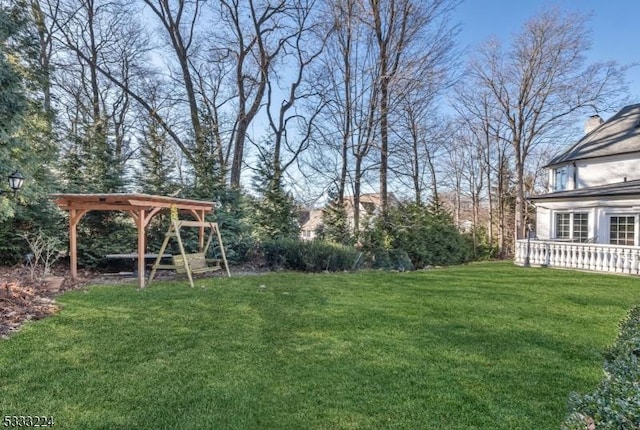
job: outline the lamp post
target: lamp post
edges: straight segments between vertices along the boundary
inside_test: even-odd
[[[524,263],[524,267],[530,267],[530,242],[532,227],[531,223],[527,223],[527,241],[526,254]]]
[[[532,229],[532,225],[529,221],[526,225],[527,235],[526,255],[523,267],[530,267],[530,250],[531,252],[530,244]],[[525,193],[524,203],[525,202],[527,206],[525,209],[527,219],[529,219],[529,211],[528,206],[531,206],[535,211],[536,206],[530,200],[530,192],[527,190]]]
[[[9,184],[9,186],[14,195],[22,188],[25,179],[23,175],[17,170],[16,170],[7,177]],[[3,190],[0,190],[0,195],[1,195],[7,192]]]

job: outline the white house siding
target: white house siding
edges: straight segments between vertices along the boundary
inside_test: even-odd
[[[536,223],[536,229],[535,234],[537,238],[542,239],[551,239],[551,228],[552,219],[551,210],[545,207],[537,206]]]
[[[602,224],[596,201],[564,202],[540,202],[536,204],[537,210],[536,226],[537,225],[536,237],[542,240],[556,239],[557,235],[556,232],[555,217],[557,213],[588,213],[588,237],[594,239],[601,236],[598,230]]]
[[[576,162],[577,176],[576,189],[603,185],[621,182],[634,180],[640,179],[640,158],[629,159],[629,157],[637,157],[637,154],[628,155],[622,155],[590,160],[583,160]]]

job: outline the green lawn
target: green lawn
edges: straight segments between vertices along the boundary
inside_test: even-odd
[[[412,273],[280,274],[199,280],[192,290],[186,282],[156,283],[141,292],[130,286],[98,286],[58,297],[63,309],[57,315],[25,326],[19,333],[0,343],[0,415],[54,416],[55,428],[98,429],[558,429],[565,415],[570,391],[589,392],[602,376],[602,350],[617,337],[617,324],[632,307],[640,303],[640,279],[545,269],[523,269],[508,263],[487,263]]]

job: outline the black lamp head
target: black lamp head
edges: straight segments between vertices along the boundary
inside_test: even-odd
[[[24,177],[20,172],[16,170],[12,174],[8,176],[9,184],[10,187],[14,194],[18,192],[22,187],[24,182]]]

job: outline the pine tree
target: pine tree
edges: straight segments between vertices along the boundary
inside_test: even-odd
[[[48,194],[56,188],[50,168],[57,160],[51,123],[53,118],[44,108],[42,100],[44,72],[39,63],[37,37],[33,37],[35,26],[23,1],[18,0],[12,3],[0,5],[0,189],[7,191],[6,177],[15,170],[19,170],[25,178],[23,189],[15,197],[4,193],[0,199],[0,261],[14,261],[25,253],[26,245],[18,234],[38,227],[51,235],[64,235],[60,216]]]
[[[215,131],[218,127],[217,122],[208,114],[202,113],[202,124],[204,128],[203,144],[195,155],[198,164],[194,166],[195,178],[194,188],[199,197],[209,199],[214,195],[225,188],[225,177],[226,173],[222,164],[222,156],[219,152],[222,144],[216,141],[219,137]]]
[[[323,212],[323,233],[325,238],[331,241],[342,244],[352,244],[353,239],[350,233],[347,221],[347,213],[344,203],[340,201],[337,191],[333,188],[329,193],[330,201],[324,209]]]
[[[39,63],[39,47],[37,41],[35,24],[29,14],[28,4],[21,0],[17,0],[8,6],[0,6],[0,170],[3,178],[17,168],[26,177],[25,192],[21,194],[21,203],[28,204],[48,194],[51,190],[52,179],[49,171],[52,163],[56,162],[51,113],[46,111],[43,105],[43,90],[46,73]]]
[[[177,158],[172,151],[172,146],[168,140],[166,131],[161,128],[153,118],[149,118],[143,133],[144,140],[140,143],[140,170],[137,178],[138,185],[143,193],[155,195],[171,195],[179,190],[179,185],[176,181],[176,170]]]
[[[273,239],[292,238],[299,237],[299,226],[297,222],[297,210],[293,197],[283,189],[282,176],[274,174],[275,170],[272,162],[273,158],[268,151],[262,151],[260,158],[260,163],[256,174],[253,179],[254,189],[259,193],[259,197],[255,201],[252,219],[254,226],[254,233],[258,239],[265,240]]]
[[[11,38],[18,32],[17,23],[8,11],[0,7],[0,168],[7,169],[11,164],[12,153],[18,148],[20,142],[15,139],[15,132],[22,124],[27,105],[27,101],[21,78],[14,64],[18,60],[11,49]],[[11,172],[0,171],[3,177]]]

